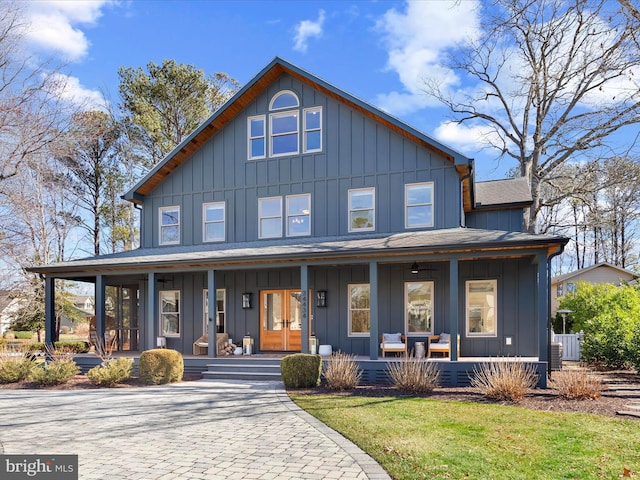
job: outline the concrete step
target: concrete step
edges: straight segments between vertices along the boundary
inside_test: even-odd
[[[206,365],[206,371],[202,372],[203,378],[236,379],[281,381],[280,358],[271,358],[242,356],[238,358],[232,357],[225,357],[210,359]]]
[[[202,372],[203,379],[214,379],[237,380],[246,380],[269,381],[282,381],[282,375],[269,372],[250,372],[226,370],[221,370],[217,371],[208,371]]]

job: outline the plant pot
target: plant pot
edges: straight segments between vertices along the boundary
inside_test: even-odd
[[[234,351],[234,355],[242,355],[243,353],[243,351],[242,347],[236,347]]]

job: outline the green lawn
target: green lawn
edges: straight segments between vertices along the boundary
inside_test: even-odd
[[[351,440],[377,460],[394,479],[416,480],[421,479],[615,479],[620,478],[625,466],[635,473],[640,471],[640,422],[587,414],[533,411],[516,407],[414,398],[340,396],[290,394],[291,398],[302,408]]]

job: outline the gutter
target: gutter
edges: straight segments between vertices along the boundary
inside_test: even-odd
[[[547,373],[548,378],[551,379],[551,358],[552,354],[551,345],[552,341],[551,334],[552,329],[551,320],[551,260],[557,256],[561,255],[564,251],[566,243],[562,243],[558,251],[550,255],[547,260],[547,274],[548,278],[547,289],[547,299],[548,303],[547,308],[547,340],[548,344]]]

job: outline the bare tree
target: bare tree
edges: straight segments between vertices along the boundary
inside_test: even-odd
[[[542,198],[542,185],[549,180],[560,165],[606,144],[610,135],[624,127],[639,123],[640,98],[637,80],[633,78],[633,71],[640,67],[640,51],[635,41],[636,31],[630,17],[606,0],[495,0],[490,14],[485,17],[482,37],[469,44],[450,60],[449,67],[478,83],[476,90],[447,91],[436,81],[426,80],[426,92],[434,96],[450,109],[457,123],[478,122],[489,127],[490,133],[486,137],[487,144],[498,151],[500,156],[516,160],[521,175],[529,180],[534,203],[525,215],[524,222],[527,231],[534,232],[540,209],[553,199]]]

